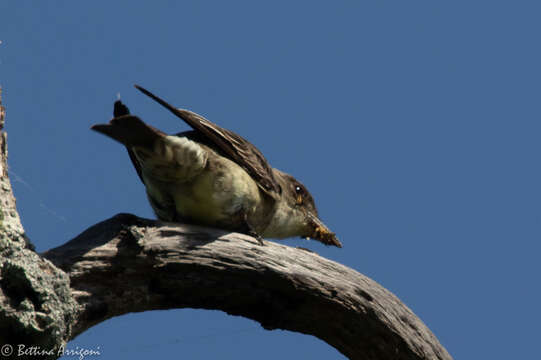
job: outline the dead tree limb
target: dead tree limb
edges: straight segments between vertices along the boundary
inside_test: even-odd
[[[68,243],[39,255],[30,249],[19,221],[6,172],[5,134],[1,137],[2,161],[2,221],[0,244],[0,342],[35,344],[55,349],[97,323],[126,313],[160,309],[183,308],[215,309],[256,320],[266,329],[285,329],[316,336],[352,359],[452,359],[430,331],[398,298],[373,281],[353,270],[309,251],[269,242],[261,246],[250,236],[195,226],[166,223],[144,219],[128,214],[121,214],[93,226]]]
[[[0,135],[0,274],[0,347],[9,344],[34,344],[45,349],[57,349],[69,340],[72,325],[75,320],[78,306],[71,294],[68,275],[35,252],[24,233],[17,210],[8,174],[7,161],[7,135],[3,130]],[[20,359],[26,358],[15,353],[5,352],[7,348],[1,347],[1,355],[6,358],[12,357]],[[0,99],[0,131],[4,126],[5,111]]]

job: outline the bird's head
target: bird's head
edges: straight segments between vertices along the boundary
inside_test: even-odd
[[[299,181],[290,175],[274,169],[274,174],[280,185],[282,191],[280,201],[278,201],[275,216],[273,220],[274,230],[282,233],[280,237],[299,236],[307,239],[311,238],[327,245],[333,245],[338,247],[342,247],[342,245],[336,236],[319,218],[316,206],[313,197],[305,186]]]

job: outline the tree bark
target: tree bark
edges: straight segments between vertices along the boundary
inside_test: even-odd
[[[0,229],[0,343],[37,345],[44,349],[58,349],[68,341],[92,326],[113,317],[132,312],[161,309],[182,308],[215,309],[256,320],[266,329],[285,329],[315,336],[326,342],[351,359],[452,359],[425,325],[394,295],[370,279],[351,269],[304,249],[268,242],[263,246],[249,236],[190,225],[167,223],[140,218],[129,214],[120,214],[91,227],[66,244],[39,255],[34,252],[25,237],[16,209],[6,169],[6,136],[3,132],[0,139],[2,219]],[[0,113],[3,126],[4,111],[2,107]],[[55,358],[55,350],[49,357]]]
[[[26,237],[18,214],[8,174],[7,159],[7,134],[3,131],[5,115],[5,110],[1,103],[1,88],[0,90],[0,235],[0,355],[6,358],[25,358],[25,356],[17,356],[16,348],[10,352],[6,344],[34,344],[44,349],[58,349],[69,340],[72,326],[76,318],[77,310],[79,306],[71,294],[69,275],[35,252],[33,247]]]

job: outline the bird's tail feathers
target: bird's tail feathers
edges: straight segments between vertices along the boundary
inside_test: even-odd
[[[145,123],[136,116],[130,115],[124,115],[114,118],[107,124],[97,124],[92,126],[91,129],[107,136],[123,144],[128,147],[141,147],[143,148],[152,147],[156,140],[164,137],[166,134],[155,128]]]

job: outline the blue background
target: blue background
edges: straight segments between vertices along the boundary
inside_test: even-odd
[[[427,325],[455,358],[532,359],[538,356],[541,291],[539,285],[540,224],[541,216],[540,125],[541,71],[539,1],[485,1],[271,2],[264,2],[96,1],[4,1],[0,2],[0,78],[7,115],[11,175],[24,227],[39,251],[61,245],[91,225],[122,211],[153,218],[142,188],[123,147],[89,130],[90,125],[110,120],[117,92],[135,114],[168,133],[186,130],[187,126],[131,87],[135,82],[148,88],[176,105],[191,109],[253,141],[275,167],[294,174],[314,194],[322,219],[338,234],[345,247],[339,250],[296,238],[285,243],[304,246],[373,278],[404,301]],[[164,357],[192,359],[285,358],[338,359],[344,356],[316,338],[284,331],[265,331],[255,322],[217,312],[186,309],[135,314],[116,318],[94,327],[67,346],[101,350],[101,359]]]

